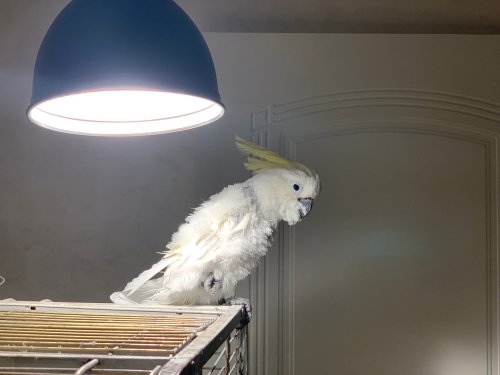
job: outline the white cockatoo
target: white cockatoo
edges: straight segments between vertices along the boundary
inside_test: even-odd
[[[235,288],[238,282],[250,274],[260,258],[266,254],[273,231],[281,220],[293,225],[297,223],[311,211],[313,201],[319,194],[320,182],[317,174],[311,169],[300,163],[286,159],[275,153],[257,145],[237,137],[236,142],[237,146],[247,157],[245,166],[254,176],[243,182],[228,186],[195,209],[173,235],[161,260],[127,284],[124,290],[111,294],[111,300],[116,303],[169,304],[167,305],[239,304],[241,299],[234,299]],[[162,272],[159,277],[153,278]]]

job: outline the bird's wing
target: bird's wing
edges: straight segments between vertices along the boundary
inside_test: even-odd
[[[157,274],[175,263],[175,268],[193,261],[209,261],[220,247],[234,236],[239,235],[249,227],[256,214],[255,202],[248,193],[233,185],[214,196],[193,212],[174,235],[172,241],[167,247],[171,249],[166,252],[164,258],[145,271],[128,283],[123,291],[128,297]]]
[[[220,221],[212,226],[196,240],[194,250],[192,253],[193,259],[204,259],[209,260],[210,257],[216,253],[219,248],[233,238],[241,235],[250,225],[254,214],[251,210],[243,213],[239,212],[230,212]]]
[[[209,225],[204,226],[203,230],[199,231],[193,236],[183,243],[176,243],[174,249],[165,253],[165,259],[170,260],[170,264],[175,263],[176,268],[191,264],[193,262],[203,262],[208,264],[213,258],[217,256],[217,252],[222,246],[241,234],[248,229],[255,215],[255,211],[250,209],[244,212],[240,209],[236,210],[232,210],[222,217],[219,217]]]
[[[248,218],[240,223],[235,223],[233,219],[228,215],[223,222],[211,227],[206,233],[198,233],[198,236],[194,236],[187,242],[183,244],[177,244],[173,250],[165,252],[165,257],[148,269],[144,271],[126,285],[122,293],[127,296],[131,295],[156,275],[164,270],[175,262],[177,267],[193,261],[198,261],[202,259],[207,259],[215,251],[233,234],[244,228],[244,223],[248,222]]]

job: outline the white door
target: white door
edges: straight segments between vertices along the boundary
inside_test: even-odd
[[[283,225],[274,239],[274,246],[252,277],[241,285],[240,294],[250,295],[256,315],[251,325],[251,370],[253,374],[426,375],[476,375],[499,374],[498,357],[497,203],[498,145],[500,126],[500,86],[500,37],[485,36],[321,35],[208,34],[208,42],[214,56],[228,113],[221,124],[314,168],[320,175],[323,188],[310,216],[294,228]]]

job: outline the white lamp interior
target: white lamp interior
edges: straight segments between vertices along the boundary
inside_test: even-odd
[[[55,130],[71,133],[95,135],[139,135],[171,132],[200,126],[215,121],[223,115],[225,109],[219,104],[203,98],[182,94],[154,91],[124,90],[80,93],[52,99],[41,103],[31,108],[28,113],[30,120],[41,126]]]

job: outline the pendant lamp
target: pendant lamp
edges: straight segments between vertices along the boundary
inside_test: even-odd
[[[155,134],[172,132],[197,127],[215,121],[223,115],[224,109],[218,89],[216,73],[210,52],[199,30],[186,13],[171,0],[72,0],[61,12],[50,27],[40,47],[35,66],[31,104],[27,111],[30,121],[47,128],[69,133],[110,136]]]

